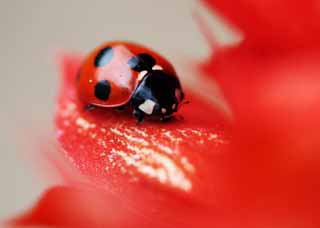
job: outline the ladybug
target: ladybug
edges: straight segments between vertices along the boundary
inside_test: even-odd
[[[128,42],[115,41],[106,43],[97,48],[90,54],[89,54],[80,67],[77,82],[77,89],[80,100],[83,101],[88,109],[99,107],[114,108],[121,109],[125,107],[131,107],[134,116],[138,122],[142,122],[146,116],[155,116],[164,121],[170,119],[175,111],[176,112],[184,98],[184,94],[178,77],[172,65],[166,59],[155,52],[141,45]]]

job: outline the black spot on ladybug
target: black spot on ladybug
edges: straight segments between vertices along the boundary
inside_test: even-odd
[[[145,70],[150,71],[155,64],[156,64],[156,60],[150,55],[149,54],[141,53],[136,56],[132,57],[128,62],[129,67],[135,71],[141,72],[141,71]]]
[[[107,47],[103,49],[99,51],[99,52],[96,57],[94,61],[94,63],[96,67],[100,67],[104,66],[110,62],[113,57],[113,49],[111,47]]]
[[[105,80],[101,80],[103,81],[99,81],[95,86],[95,90],[94,93],[97,98],[104,101],[108,100],[111,91],[111,87],[109,81]]]
[[[148,54],[142,53],[137,56],[143,61],[143,62],[147,67],[151,68],[156,64],[156,60],[150,55]]]
[[[128,64],[132,70],[137,71],[142,71],[141,68],[141,66],[139,64],[139,57],[135,56],[133,56],[130,60],[129,58]]]

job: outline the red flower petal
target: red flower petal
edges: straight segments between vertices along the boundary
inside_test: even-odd
[[[245,37],[245,41],[247,45],[266,49],[270,51],[276,49],[290,49],[300,47],[319,47],[320,33],[320,27],[318,22],[320,17],[320,11],[319,2],[316,0],[308,0],[304,1],[296,0],[240,0],[236,1],[228,0],[202,0],[208,6],[216,10],[230,21],[234,25],[243,31]]]
[[[313,228],[320,227],[319,212],[320,198],[318,194],[320,187],[318,180],[320,173],[319,167],[320,163],[318,133],[320,123],[317,118],[320,111],[318,106],[320,99],[318,77],[319,67],[317,58],[312,55],[307,58],[305,54],[300,61],[296,61],[293,68],[291,61],[274,62],[260,79],[256,81],[256,85],[263,86],[263,90],[256,89],[254,95],[247,105],[248,97],[246,93],[238,94],[238,102],[243,102],[244,107],[251,107],[250,112],[240,109],[237,118],[231,143],[221,148],[223,152],[221,156],[207,157],[209,163],[203,162],[203,167],[207,166],[208,172],[204,177],[211,175],[212,179],[206,179],[202,186],[208,190],[206,196],[211,205],[200,204],[197,197],[178,197],[180,190],[173,194],[158,187],[153,188],[148,184],[138,187],[134,190],[127,184],[118,186],[130,187],[130,191],[120,194],[111,193],[102,189],[88,189],[81,186],[77,188],[63,188],[59,190],[54,190],[40,201],[40,205],[28,217],[21,220],[24,224],[49,224],[80,227],[84,224],[90,224],[97,227],[105,225],[112,227],[144,227],[151,224],[155,227],[165,227],[169,225],[180,227],[283,227],[287,226]],[[245,72],[250,72],[250,68],[244,68]],[[66,205],[76,205],[67,209]],[[132,210],[138,211],[136,215]],[[83,203],[79,206],[79,201]],[[84,210],[81,205],[85,205]]]
[[[140,227],[141,224],[146,223],[156,226],[180,224],[184,226],[198,224],[207,224],[213,219],[206,214],[215,208],[222,191],[219,186],[224,182],[220,173],[218,161],[224,156],[221,152],[227,141],[224,134],[225,122],[219,111],[210,105],[206,101],[187,92],[187,97],[192,103],[183,107],[177,120],[166,123],[148,120],[138,125],[130,113],[104,109],[98,109],[88,112],[84,110],[84,106],[78,99],[75,88],[75,80],[80,61],[79,56],[65,56],[62,62],[63,80],[58,100],[58,105],[56,114],[57,136],[66,155],[85,178],[88,186],[95,186],[94,194],[86,192],[83,187],[79,187],[87,198],[93,197],[93,205],[85,203],[90,208],[100,207],[93,218],[82,218],[92,215],[85,210],[70,217],[70,210],[82,202],[76,200],[66,203],[74,205],[69,208],[63,209],[63,197],[80,199],[79,195],[77,190],[65,188],[51,191],[41,200],[37,208],[28,216],[20,221],[31,224],[52,224],[62,226],[66,226],[72,223],[78,224],[95,225],[88,222],[94,218],[98,217],[97,224],[103,224],[114,219],[110,209],[110,202],[126,202],[125,209],[114,209],[114,213],[125,219],[117,221],[117,227],[125,226],[130,221],[130,227]],[[144,216],[136,216],[131,222],[129,218],[133,214],[129,211],[137,211]],[[109,209],[105,210],[102,205],[96,206],[95,202],[104,201]],[[61,219],[54,218],[56,213],[61,214]],[[101,218],[101,210],[106,212]],[[104,198],[103,193],[109,196]]]
[[[184,193],[192,194],[198,191],[203,191],[202,187],[193,183],[201,182],[198,175],[204,172],[202,156],[206,155],[215,156],[219,154],[219,146],[225,143],[221,133],[222,122],[216,110],[197,97],[188,95],[192,104],[184,106],[181,112],[181,119],[164,124],[157,121],[146,121],[138,126],[130,113],[104,109],[94,110],[90,112],[85,111],[82,103],[78,101],[75,89],[75,78],[79,63],[78,58],[70,56],[64,58],[64,82],[60,92],[58,107],[56,118],[58,138],[67,155],[71,158],[73,162],[82,172],[97,182],[101,186],[104,182],[108,188],[113,188],[126,190],[128,186],[119,183],[123,181],[135,186],[142,181],[150,181],[161,186]]]
[[[302,5],[297,2],[277,1],[240,1],[236,2],[207,0],[208,4],[212,4],[243,30],[246,39],[239,46],[218,51],[204,68],[205,72],[216,77],[221,85],[234,111],[235,122],[231,142],[227,143],[225,133],[224,119],[203,99],[193,95],[188,95],[192,103],[180,111],[184,119],[165,124],[149,121],[137,126],[129,114],[105,110],[96,110],[90,113],[85,112],[75,93],[74,80],[79,61],[76,57],[64,57],[64,81],[60,93],[56,121],[59,140],[68,157],[87,179],[85,186],[76,186],[51,190],[34,210],[20,220],[24,224],[41,224],[63,226],[78,226],[143,227],[147,226],[158,227],[298,227],[315,228],[320,226],[319,167],[320,163],[318,133],[320,125],[319,120],[319,54],[310,51],[309,47],[317,47],[318,27],[315,26],[318,8],[311,8],[316,1],[309,1]],[[289,24],[282,11],[275,10],[275,6],[286,6],[286,12],[292,19]],[[270,6],[273,10],[272,15],[266,14]],[[303,16],[295,17],[299,9]]]
[[[319,181],[320,173],[320,145],[319,136],[320,122],[318,117],[320,113],[320,80],[318,76],[320,72],[319,61],[314,55],[303,55],[302,59],[294,57],[294,63],[288,56],[286,61],[275,61],[268,68],[261,77],[253,82],[257,87],[251,91],[250,103],[247,105],[248,93],[239,94],[237,101],[242,103],[243,107],[238,106],[236,115],[237,120],[229,153],[230,168],[230,182],[234,184],[234,198],[239,200],[239,206],[246,209],[247,216],[255,215],[273,220],[273,226],[287,226],[294,223],[296,227],[319,227],[320,223],[320,198],[318,193],[320,189]],[[249,83],[250,79],[243,81]],[[246,72],[251,70],[245,68]]]
[[[132,205],[122,197],[118,197],[107,191],[97,188],[93,188],[89,186],[82,185],[75,187],[55,187],[46,192],[35,207],[28,213],[12,222],[11,224],[17,225],[21,224],[26,225],[47,225],[61,227],[115,227],[119,228],[130,227],[163,227],[179,226],[188,227],[196,227],[197,224],[205,226],[209,223],[205,219],[209,218],[205,211],[198,212],[194,210],[191,214],[189,209],[181,210],[179,203],[183,202],[178,200],[167,205],[166,211],[164,207],[160,211],[151,206],[156,206],[154,202],[142,202],[138,205]],[[184,206],[193,206],[195,205],[185,202]]]
[[[234,2],[232,6],[226,1],[210,1],[216,3],[218,9],[232,20],[236,17],[240,20],[235,22],[245,33],[245,40],[237,46],[217,51],[202,68],[207,75],[215,77],[218,81],[232,107],[235,120],[228,156],[230,177],[226,178],[233,184],[233,206],[239,208],[238,212],[244,218],[250,218],[248,223],[255,227],[262,227],[267,224],[272,227],[282,227],[286,226],[301,227],[320,227],[320,221],[319,207],[320,199],[318,194],[320,187],[318,180],[320,173],[320,144],[318,139],[320,123],[319,118],[320,86],[319,50],[313,39],[319,40],[317,31],[313,35],[309,26],[314,22],[313,17],[320,17],[316,14],[306,15],[312,7],[310,1],[300,3],[299,15],[293,19],[293,23],[282,23],[280,13],[276,10],[267,17],[257,9],[257,24],[248,7],[238,11],[237,5],[245,5],[243,1]],[[292,13],[291,8],[295,3],[284,1],[268,1],[264,6],[283,4],[289,8],[288,13]],[[277,22],[273,28],[268,27],[270,34],[265,34],[261,26],[264,22]],[[259,8],[264,4],[260,1],[246,1],[248,5]],[[293,33],[291,24],[297,25],[299,33]],[[276,33],[274,29],[283,28],[283,32]],[[301,23],[306,25],[305,30],[300,27]],[[252,22],[247,18],[252,16]],[[265,35],[265,39],[260,38]]]
[[[111,197],[106,192],[95,189],[92,189],[87,186],[77,187],[56,187],[49,190],[44,194],[36,206],[28,213],[15,220],[13,224],[36,225],[44,225],[70,227],[88,227],[88,223],[92,227],[117,227],[116,224],[130,224],[129,218],[130,214],[116,197]],[[125,219],[119,216],[128,214]]]

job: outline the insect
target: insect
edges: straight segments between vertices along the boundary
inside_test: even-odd
[[[77,88],[79,97],[89,109],[98,107],[113,108],[118,108],[131,107],[134,116],[138,122],[142,122],[146,116],[155,116],[164,121],[170,119],[175,111],[176,113],[180,105],[184,98],[184,94],[178,77],[172,65],[166,59],[155,52],[141,45],[128,42],[115,41],[106,43],[97,48],[90,54],[86,57],[79,70],[79,74],[77,80]]]

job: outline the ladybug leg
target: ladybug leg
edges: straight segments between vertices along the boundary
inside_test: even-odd
[[[137,123],[141,123],[144,119],[145,115],[142,111],[138,109],[134,109],[133,114],[133,115],[136,119]]]
[[[97,106],[91,105],[93,104],[89,104],[85,106],[84,109],[86,112],[89,112],[97,108],[95,107]]]
[[[173,119],[174,118],[171,114],[170,116],[162,116],[160,119],[161,122],[167,122]]]
[[[116,107],[114,108],[115,110],[120,112],[121,111],[122,111],[127,107],[124,105],[122,106]]]

